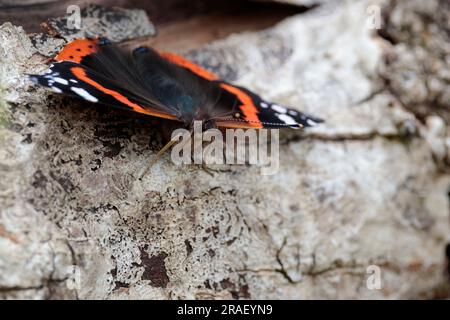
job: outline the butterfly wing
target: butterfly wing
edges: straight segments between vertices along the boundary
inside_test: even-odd
[[[91,102],[104,104],[144,114],[172,120],[180,120],[178,112],[155,98],[142,81],[142,69],[138,59],[136,60],[133,54],[123,50],[111,44],[105,39],[80,39],[67,44],[55,58],[48,71],[42,75],[29,75],[31,80],[56,92],[84,99]]]
[[[247,89],[221,81],[218,76],[182,57],[172,53],[155,51],[142,46],[131,51],[122,49],[112,44],[107,39],[79,39],[68,44],[56,57],[48,72],[43,75],[30,75],[31,80],[56,92],[81,98],[88,101],[104,104],[149,115],[183,122],[187,125],[191,125],[193,120],[198,120],[214,122],[218,127],[237,128],[278,128],[287,127],[296,128],[312,126],[323,121],[291,108],[265,101],[259,96]]]
[[[118,108],[167,119],[174,120],[179,119],[164,107],[160,107],[156,104],[144,99],[125,89],[114,81],[95,71],[82,65],[68,61],[61,61],[50,65],[49,71],[43,75],[30,75],[30,79],[36,83],[48,88],[57,93],[61,93],[70,96],[84,99],[91,102],[104,104]]]
[[[198,76],[210,81],[219,80],[219,77],[215,74],[209,71],[189,60],[179,55],[169,52],[164,52],[164,51],[159,53],[163,58],[170,62],[186,69],[190,71]]]
[[[218,76],[191,61],[173,53],[161,52],[162,56],[171,62],[190,71],[200,77],[215,83],[220,91],[218,100],[217,100],[211,113],[217,126],[228,128],[279,128],[288,127],[292,128],[311,127],[324,121],[318,118],[301,112],[295,109],[278,104],[266,101],[256,94],[245,88],[234,85],[220,80]]]
[[[304,113],[292,108],[279,104],[270,102],[263,99],[259,96],[248,89],[230,84],[225,82],[218,83],[224,92],[223,96],[229,96],[234,97],[220,102],[222,104],[217,108],[228,115],[224,117],[217,117],[216,122],[217,126],[221,127],[242,128],[284,128],[282,127],[296,128],[311,127],[323,122],[323,120],[313,116]],[[226,113],[227,108],[231,111]],[[235,101],[229,102],[234,98]]]

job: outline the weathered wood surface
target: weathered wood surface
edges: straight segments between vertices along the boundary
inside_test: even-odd
[[[0,25],[0,296],[8,298],[242,298],[440,298],[449,296],[444,270],[444,248],[449,239],[448,128],[446,114],[448,107],[448,65],[448,28],[436,13],[442,1],[384,1],[386,28],[379,31],[367,29],[367,8],[373,1],[327,3],[320,8],[295,15],[266,30],[239,32],[230,27],[235,34],[206,45],[202,39],[191,46],[183,39],[178,39],[191,49],[187,55],[229,80],[249,87],[274,100],[312,112],[328,120],[325,125],[306,132],[288,132],[281,135],[281,169],[276,176],[260,176],[258,168],[235,166],[214,173],[214,178],[197,166],[174,166],[166,155],[141,182],[135,177],[161,147],[162,137],[157,123],[138,116],[99,107],[53,94],[29,84],[24,74],[45,71],[45,57],[37,53],[54,51],[64,40],[49,37],[44,41],[31,40],[22,28],[8,23]],[[381,268],[381,289],[367,287],[369,265]],[[182,52],[185,45],[177,47],[177,24],[165,34],[172,48]],[[162,47],[157,37],[144,40]],[[193,38],[203,31],[192,25]],[[438,73],[426,67],[439,65]],[[74,274],[79,286],[71,286]]]

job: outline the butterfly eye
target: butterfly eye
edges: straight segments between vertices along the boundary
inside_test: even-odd
[[[133,50],[135,51],[133,52],[141,54],[144,53],[148,52],[148,48],[144,47],[139,47]]]

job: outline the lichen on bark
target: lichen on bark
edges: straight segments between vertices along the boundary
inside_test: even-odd
[[[226,78],[264,94],[268,98],[311,112],[326,119],[326,124],[305,132],[284,132],[281,136],[279,173],[271,176],[260,176],[259,169],[249,166],[230,166],[211,175],[197,166],[175,166],[167,156],[162,158],[141,181],[137,176],[159,149],[163,140],[159,128],[167,123],[55,95],[30,84],[24,74],[45,71],[45,42],[40,42],[40,49],[20,27],[7,23],[0,26],[0,105],[6,116],[0,128],[0,295],[5,298],[187,299],[342,298],[437,298],[448,294],[443,273],[444,247],[449,235],[447,194],[450,178],[445,169],[447,126],[433,115],[420,120],[384,80],[392,65],[385,62],[386,55],[399,48],[365,27],[367,0],[356,3],[349,1],[294,16],[267,30],[236,34],[187,53],[189,57]],[[377,265],[381,271],[381,288],[372,290],[367,286],[368,266]]]

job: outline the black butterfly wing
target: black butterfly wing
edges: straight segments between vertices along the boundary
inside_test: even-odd
[[[119,48],[105,39],[79,39],[68,44],[58,55],[47,74],[41,75],[30,75],[32,80],[57,92],[95,102],[154,116],[184,122],[188,127],[195,120],[214,122],[218,127],[241,128],[277,128],[288,127],[295,128],[312,126],[323,121],[290,108],[265,101],[250,90],[221,81],[217,76],[183,57],[171,53],[157,52],[149,48],[141,47],[131,51]]]
[[[54,63],[50,65],[48,72],[42,75],[29,75],[31,80],[56,92],[80,98],[92,102],[104,104],[145,114],[168,119],[182,121],[179,110],[159,99],[154,95],[168,86],[161,80],[164,76],[148,69],[146,65],[156,65],[164,59],[155,54],[151,57],[145,54],[145,61],[140,57],[143,55],[121,49],[105,40],[91,39],[80,39],[72,42],[65,46],[55,59]],[[160,79],[157,85],[151,86],[146,78],[149,74]],[[157,61],[147,62],[152,59]]]
[[[220,81],[219,85],[224,91],[224,97],[217,107],[220,112],[227,114],[227,116],[216,119],[217,125],[223,127],[250,128],[280,128],[287,127],[294,128],[311,127],[323,122],[322,119],[309,115],[287,106],[263,100],[262,98],[248,89]],[[231,101],[233,97],[236,101]],[[228,108],[229,112],[225,112]]]
[[[204,113],[210,116],[204,119],[208,121],[213,120],[217,126],[229,128],[279,128],[288,127],[292,128],[311,127],[324,121],[318,118],[301,112],[295,109],[278,104],[266,101],[256,94],[245,88],[230,84],[220,80],[218,76],[196,64],[182,57],[172,53],[161,53],[163,57],[175,64],[188,70],[199,77],[214,83],[216,90],[214,94],[209,94],[209,103],[205,105]]]
[[[48,88],[57,93],[61,93],[65,95],[83,99],[91,102],[98,103],[157,117],[173,120],[179,120],[178,116],[170,109],[162,105],[158,101],[154,101],[142,97],[127,89],[113,80],[83,65],[68,61],[54,62],[47,73],[43,75],[29,75],[30,79],[36,83]]]

